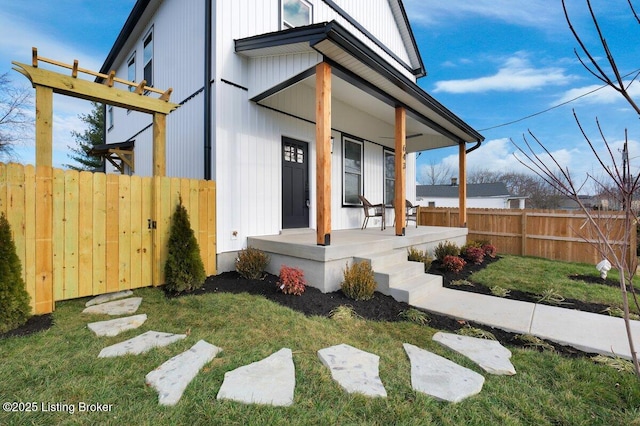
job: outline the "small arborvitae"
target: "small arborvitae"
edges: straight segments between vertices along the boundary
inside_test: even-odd
[[[31,309],[29,305],[30,297],[26,290],[24,282],[22,278],[21,265],[11,233],[10,225],[3,212],[0,216],[0,334],[11,330],[25,323],[31,315]]]
[[[168,246],[168,255],[165,267],[165,275],[167,290],[174,292],[180,292],[191,291],[200,288],[204,283],[206,276],[197,240],[190,224],[188,213],[180,198],[179,203],[173,216],[172,221]]]

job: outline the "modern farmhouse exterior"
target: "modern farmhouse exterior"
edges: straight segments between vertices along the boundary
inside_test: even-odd
[[[101,72],[116,71],[116,75],[134,82],[146,80],[148,86],[173,87],[172,100],[181,106],[167,117],[166,172],[168,176],[213,179],[217,186],[217,247],[219,271],[232,269],[236,253],[247,245],[249,237],[276,235],[289,228],[314,230],[318,246],[331,246],[331,231],[359,228],[365,216],[357,195],[363,195],[371,202],[388,204],[387,223],[393,223],[393,199],[402,218],[404,199],[415,202],[416,152],[448,146],[459,146],[463,172],[465,151],[480,144],[484,137],[416,85],[417,78],[427,75],[401,0],[138,0],[104,63]],[[107,107],[106,142],[117,143],[135,140],[135,174],[153,175],[152,118],[121,108]],[[404,220],[397,224],[396,235],[404,235]]]

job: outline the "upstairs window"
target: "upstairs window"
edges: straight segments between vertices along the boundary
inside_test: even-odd
[[[136,73],[135,56],[135,52],[134,52],[127,62],[127,77],[128,81],[135,82],[136,80]],[[129,86],[129,91],[133,92],[136,88],[132,86]]]
[[[308,1],[300,0],[281,0],[282,10],[282,28],[284,29],[307,25],[311,24],[312,20],[312,6]]]
[[[144,39],[143,59],[144,71],[144,78],[147,86],[153,86],[153,28]]]

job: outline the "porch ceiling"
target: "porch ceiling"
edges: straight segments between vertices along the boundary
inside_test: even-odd
[[[382,58],[383,53],[375,52],[333,20],[329,23],[323,23],[236,40],[236,52],[249,58],[311,52],[322,54],[323,60],[332,65],[332,127],[336,130],[346,132],[386,146],[393,146],[395,111],[396,106],[403,106],[407,111],[407,152],[413,152],[458,144],[462,142],[482,141],[484,137],[425,92],[410,79],[389,65],[388,59]],[[310,121],[315,122],[315,74],[309,70],[278,84],[252,99],[258,103]]]

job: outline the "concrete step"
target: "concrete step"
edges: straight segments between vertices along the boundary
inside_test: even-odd
[[[374,275],[378,285],[379,291],[385,294],[389,295],[389,289],[408,281],[413,281],[420,278],[424,274],[424,266],[422,263],[405,261],[404,262],[395,264],[381,269],[375,270],[374,268]]]
[[[394,249],[396,250],[387,251],[370,255],[365,258],[354,257],[355,262],[365,261],[371,264],[372,269],[375,271],[381,270],[387,267],[395,265],[407,261],[407,257],[408,255],[406,249]]]
[[[389,288],[389,295],[398,301],[405,302],[412,305],[415,305],[416,301],[424,300],[441,289],[443,280],[441,276],[422,273],[422,275],[406,281],[394,285]]]

